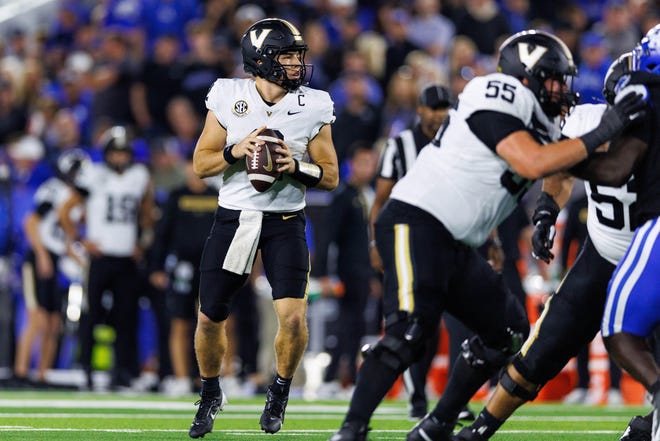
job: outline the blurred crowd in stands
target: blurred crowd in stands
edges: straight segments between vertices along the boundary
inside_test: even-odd
[[[350,153],[357,145],[378,151],[386,139],[414,124],[419,91],[430,83],[446,84],[456,98],[470,78],[492,72],[497,48],[512,33],[531,28],[547,30],[559,36],[572,51],[580,70],[574,86],[584,102],[602,102],[602,80],[611,61],[629,49],[660,19],[658,4],[649,0],[364,0],[279,0],[247,2],[236,0],[64,0],[57,2],[57,13],[34,32],[12,26],[11,20],[0,25],[0,312],[0,365],[12,372],[14,343],[25,327],[26,307],[23,301],[20,268],[29,246],[23,231],[23,219],[33,208],[33,195],[37,187],[54,173],[55,159],[65,150],[80,147],[100,162],[99,137],[112,125],[130,126],[137,135],[135,160],[147,165],[155,185],[157,205],[164,204],[171,190],[185,183],[185,160],[193,150],[206,114],[205,95],[216,78],[245,77],[241,63],[239,40],[251,23],[266,17],[284,18],[299,27],[309,47],[305,62],[314,65],[310,86],[328,91],[334,101],[337,119],[331,130],[344,177],[350,176]],[[243,299],[244,320],[237,319],[233,330],[243,343],[230,355],[242,361],[231,374],[241,374],[249,391],[260,386],[260,374],[269,379],[273,356],[257,353],[260,336],[268,336],[268,319],[258,314],[273,314],[258,299],[264,283],[258,277]],[[141,368],[157,372],[156,384],[172,374],[166,347],[168,331],[164,308],[155,308],[161,288],[145,285],[139,339]],[[320,240],[331,195],[308,192],[310,245]],[[75,319],[66,316],[70,341],[62,338],[55,368],[76,368]],[[328,315],[310,308],[310,320],[325,320]],[[310,348],[321,351],[325,344],[311,337]],[[77,277],[68,273],[61,281],[67,286]],[[147,282],[149,263],[143,262],[144,278]],[[377,171],[373,160],[372,181]]]

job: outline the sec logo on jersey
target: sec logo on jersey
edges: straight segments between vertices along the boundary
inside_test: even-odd
[[[248,103],[244,100],[240,100],[235,102],[233,107],[232,109],[233,113],[237,115],[238,116],[242,116],[246,115],[249,111]]]

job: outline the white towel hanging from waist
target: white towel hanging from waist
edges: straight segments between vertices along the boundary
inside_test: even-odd
[[[262,225],[263,213],[260,211],[249,211],[245,210],[241,212],[239,219],[239,224],[224,260],[222,269],[241,275],[250,273],[251,269],[256,253]]]

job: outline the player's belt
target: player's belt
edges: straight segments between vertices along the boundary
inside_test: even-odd
[[[266,217],[280,217],[285,216],[287,217],[292,216],[290,217],[295,216],[303,213],[303,209],[291,212],[263,212],[263,216]]]

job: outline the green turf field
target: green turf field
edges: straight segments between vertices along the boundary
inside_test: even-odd
[[[196,398],[172,400],[158,395],[141,395],[47,392],[20,392],[0,391],[0,440],[96,441],[117,440],[188,440],[187,430],[196,409],[193,403]],[[573,405],[533,405],[524,406],[500,430],[494,441],[617,441],[632,415],[646,413],[647,408],[633,407],[592,407]],[[301,400],[290,400],[283,430],[275,435],[269,435],[260,431],[258,422],[264,399],[230,399],[229,404],[216,420],[214,432],[205,436],[204,440],[234,440],[241,441],[264,440],[326,440],[339,426],[347,406],[347,402],[327,401],[309,402]],[[370,440],[404,440],[406,432],[414,424],[407,419],[405,401],[382,403],[371,423]],[[470,405],[475,410],[481,409],[481,402]]]

